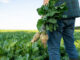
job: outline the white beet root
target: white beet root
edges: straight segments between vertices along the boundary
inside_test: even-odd
[[[44,46],[45,48],[46,46],[46,44],[48,39],[48,35],[44,33],[43,32],[40,36],[40,40],[41,40]]]
[[[33,37],[33,39],[31,41],[32,43],[36,41],[40,38],[40,33],[38,31]]]

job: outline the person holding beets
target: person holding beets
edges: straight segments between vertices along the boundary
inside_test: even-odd
[[[57,2],[55,6],[57,6],[65,2],[66,2],[68,9],[66,12],[63,13],[68,16],[66,19],[57,20],[59,21],[57,22],[59,26],[57,30],[55,31],[49,32],[51,31],[47,31],[47,33],[49,37],[48,42],[47,40],[48,50],[49,56],[49,60],[60,60],[60,45],[61,37],[63,37],[65,49],[68,54],[69,58],[69,60],[78,60],[78,53],[74,44],[74,37],[73,32],[74,34],[75,19],[76,17],[80,17],[80,16],[79,1],[77,0],[59,0],[59,2]],[[49,0],[44,0],[43,5],[44,5],[48,4]]]

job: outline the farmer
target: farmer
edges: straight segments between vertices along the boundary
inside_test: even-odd
[[[57,30],[52,32],[48,31],[47,31],[49,38],[47,42],[48,47],[49,59],[50,60],[60,60],[60,45],[61,37],[63,37],[65,48],[65,49],[68,54],[70,60],[78,60],[78,53],[75,47],[74,42],[74,35],[73,34],[74,32],[75,18],[80,16],[79,5],[78,0],[60,0],[62,1],[58,0],[60,1],[54,6],[57,6],[64,2],[66,2],[68,9],[66,12],[63,13],[66,14],[68,17],[65,19],[58,20],[58,22],[57,22],[59,26]],[[46,5],[49,1],[50,0],[44,0],[44,3],[42,4]]]

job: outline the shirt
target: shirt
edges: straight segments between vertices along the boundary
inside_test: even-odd
[[[79,4],[79,0],[58,0],[60,1],[56,3],[56,7],[57,6],[65,2],[66,2],[66,7],[67,5],[68,10],[64,12],[64,15],[67,15],[67,18],[78,17],[80,17],[80,9]]]

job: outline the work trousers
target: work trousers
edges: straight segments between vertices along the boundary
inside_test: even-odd
[[[60,60],[60,42],[62,37],[63,37],[65,49],[68,54],[69,58],[73,58],[74,59],[78,58],[78,54],[76,48],[74,44],[74,30],[75,22],[75,18],[69,18],[71,19],[59,20],[57,21],[58,25],[58,27],[56,31],[53,30],[52,32],[48,30],[47,33],[49,37],[48,41],[47,42],[48,50],[49,56],[49,60]]]

